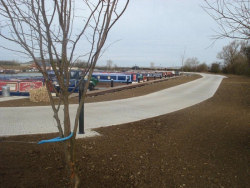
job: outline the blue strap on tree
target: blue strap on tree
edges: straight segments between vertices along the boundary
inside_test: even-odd
[[[54,138],[52,139],[46,140],[42,140],[38,142],[38,144],[49,143],[57,142],[61,142],[69,139],[73,136],[73,132],[68,136],[63,138],[59,137]]]

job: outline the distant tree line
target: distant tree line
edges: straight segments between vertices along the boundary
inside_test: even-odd
[[[193,57],[192,58],[188,58],[184,63],[184,66],[182,68],[183,71],[188,72],[208,72],[209,68],[206,63],[199,63],[201,62],[197,59],[199,58]]]
[[[0,61],[0,66],[17,66],[21,64],[15,61],[2,61],[4,60]]]
[[[238,41],[236,40],[232,42],[224,47],[223,47],[222,51],[218,53],[217,58],[221,60],[223,65],[222,67],[222,71],[223,73],[227,73],[241,75],[249,75],[250,77],[250,45],[246,42],[248,41]]]
[[[214,38],[217,39],[225,38],[234,39],[234,41],[224,47],[220,53],[218,53],[217,58],[221,60],[221,62],[216,62],[212,64],[210,70],[215,73],[222,71],[224,73],[243,75],[247,75],[250,76],[250,26],[249,22],[250,14],[250,10],[249,1],[245,0],[232,0],[228,1],[222,0],[204,0],[203,9],[212,17],[219,27]]]
[[[250,76],[250,46],[247,41],[240,41],[236,40],[223,47],[222,51],[217,54],[217,58],[221,61],[212,63],[210,67],[205,63],[200,63],[198,59],[195,57],[186,59],[186,60],[183,67],[182,68],[183,71],[190,72],[207,72],[209,71],[213,73],[219,73],[221,72],[227,74],[247,75]]]

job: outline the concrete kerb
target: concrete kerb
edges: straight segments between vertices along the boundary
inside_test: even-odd
[[[76,139],[92,138],[93,137],[102,136],[101,134],[97,132],[90,129],[86,129],[84,134],[81,134],[77,133],[76,135]],[[0,138],[5,138],[9,137],[18,136],[16,135],[5,135],[3,136],[4,135],[0,136]],[[22,135],[19,135],[20,136],[34,135],[32,134],[26,134]],[[32,143],[37,143],[33,141]],[[45,134],[49,134],[47,133],[42,133]],[[53,133],[52,131],[51,133]],[[40,134],[42,134],[41,132]],[[38,144],[38,141],[37,142]]]
[[[83,131],[86,133],[82,134],[77,133],[76,138],[77,139],[90,138],[90,137],[103,136],[97,132],[90,129],[87,129]]]
[[[14,96],[4,97],[0,96],[0,102],[6,101],[13,100],[21,99],[28,98],[28,96]]]

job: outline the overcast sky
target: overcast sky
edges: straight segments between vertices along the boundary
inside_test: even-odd
[[[150,66],[150,62],[154,62],[156,66],[181,66],[181,57],[186,50],[185,58],[196,57],[202,62],[209,64],[217,60],[216,57],[217,53],[226,45],[230,42],[228,39],[220,40],[211,46],[213,42],[211,36],[215,34],[214,30],[216,30],[217,26],[213,20],[204,11],[201,7],[202,0],[132,0],[126,12],[113,29],[109,38],[109,42],[118,40],[122,40],[111,46],[99,63],[105,64],[108,59],[111,59],[115,64],[122,65],[129,65]]]
[[[205,13],[201,7],[202,0],[131,0],[127,10],[123,16],[113,28],[109,35],[107,45],[111,43],[115,42],[105,53],[101,58],[97,65],[105,65],[108,59],[119,66],[131,66],[135,65],[149,67],[151,62],[154,62],[155,66],[169,67],[176,66],[181,66],[181,56],[185,53],[185,58],[193,57],[197,57],[200,62],[205,62],[209,65],[216,60],[216,55],[222,48],[230,42],[228,39],[219,40],[212,46],[213,41],[210,36],[214,35],[217,27],[214,21]],[[0,49],[0,59],[5,60],[13,60],[26,61],[16,54]]]

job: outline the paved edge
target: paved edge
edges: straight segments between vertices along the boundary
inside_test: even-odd
[[[102,136],[101,134],[91,129],[86,129],[84,134],[81,134],[77,133],[76,135],[76,139],[80,139],[93,137]],[[57,132],[51,132],[49,133],[40,133],[30,134],[14,135],[1,135],[0,138],[12,137],[19,136],[26,136],[33,135],[44,134],[59,133]],[[1,139],[0,141],[1,143]]]
[[[14,96],[2,97],[1,95],[0,100],[0,102],[14,100],[28,98],[28,96]]]
[[[88,138],[92,137],[101,136],[101,134],[97,133],[99,132],[94,131],[91,129],[86,129],[84,134],[81,134],[77,133],[76,138],[77,139]]]
[[[85,134],[79,134],[77,133],[76,139],[86,138],[98,136],[102,136],[97,132],[92,130],[97,128],[88,128],[90,129],[85,129]],[[32,134],[23,134],[19,135],[8,135],[0,136],[1,137],[8,137],[26,135],[34,135]],[[45,133],[35,133],[38,134],[48,134],[47,132]],[[54,132],[49,132],[52,133],[56,133],[59,131],[52,131]],[[195,73],[201,75],[203,78],[203,75],[198,73]],[[225,78],[228,78],[224,76],[222,76]],[[154,117],[150,117],[148,118],[152,118]],[[219,86],[221,84],[220,82]],[[217,90],[219,87],[218,85],[218,87]],[[221,76],[220,74],[219,76]],[[156,115],[155,117],[157,117]],[[111,124],[110,126],[112,126]],[[223,78],[222,79],[223,81]]]

